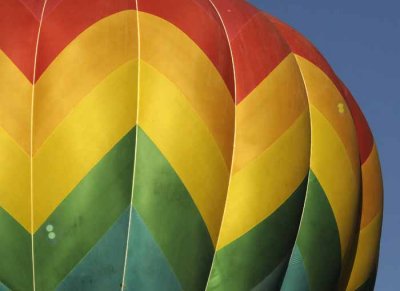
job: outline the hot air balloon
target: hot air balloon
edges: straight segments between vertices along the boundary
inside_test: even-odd
[[[382,182],[376,145],[364,116],[350,93],[315,47],[299,33],[281,21],[241,0],[1,0],[0,10],[0,290],[180,290],[197,291],[296,290],[373,290],[377,268],[382,217]]]

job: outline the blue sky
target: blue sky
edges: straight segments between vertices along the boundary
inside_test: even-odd
[[[350,89],[357,100],[368,120],[374,134],[377,143],[381,161],[384,179],[385,196],[383,234],[382,238],[379,271],[375,291],[390,291],[400,290],[399,282],[400,270],[400,197],[396,178],[400,179],[400,154],[400,92],[400,0],[375,1],[371,0],[337,1],[305,0],[250,0],[254,4],[286,22],[301,32],[313,42],[327,59],[338,75]]]

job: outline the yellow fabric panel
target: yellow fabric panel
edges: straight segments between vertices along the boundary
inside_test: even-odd
[[[378,257],[382,218],[382,213],[379,213],[366,227],[361,230],[358,242],[355,260],[348,285],[347,290],[351,291],[355,290],[361,286],[369,277],[375,266]]]
[[[31,113],[30,115],[31,105],[32,85],[26,77],[22,73],[4,53],[1,49],[0,52],[0,72],[1,76],[0,81],[0,125],[19,145],[26,153],[30,153],[30,123]]]
[[[174,25],[158,17],[146,13],[140,12],[141,55],[140,58],[158,70],[180,89],[191,106],[196,112],[207,126],[220,148],[226,163],[229,167],[231,163],[233,143],[234,121],[234,104],[233,99],[224,81],[215,67],[202,50],[196,43]]]
[[[329,77],[318,67],[306,59],[296,55],[296,58],[304,78],[307,89],[309,103],[317,108],[325,117],[333,127],[337,133],[346,149],[349,158],[355,173],[358,174],[360,165],[357,138],[353,121],[351,114],[346,105],[345,101],[335,85]]]
[[[270,215],[281,205],[285,202],[296,189],[308,173],[309,167],[310,130],[309,125],[309,115],[307,109],[298,118],[293,125],[282,134],[280,138],[265,151],[244,168],[232,176],[229,188],[223,222],[217,248],[220,249],[227,245],[247,232]]]
[[[383,188],[381,172],[379,159],[375,143],[368,159],[367,159],[362,166],[363,200],[362,207],[361,228],[365,227],[378,213],[382,211],[383,207]]]
[[[264,151],[293,123],[306,108],[308,109],[307,98],[302,77],[300,73],[294,56],[290,54],[241,102],[237,107],[236,115],[237,121],[235,147],[235,160],[233,164],[233,173],[238,171]]]
[[[35,85],[34,141],[34,154],[56,127],[89,92],[111,72],[129,60],[137,59],[136,22],[136,12],[132,10],[117,13],[98,21],[83,32],[65,48],[44,73]]]
[[[350,249],[353,237],[359,217],[359,194],[360,178],[358,173],[354,174],[348,154],[342,141],[330,122],[314,106],[310,105],[312,142],[311,149],[311,169],[314,172],[326,194],[332,208],[335,217],[339,232],[342,252],[342,259]]]
[[[213,137],[204,123],[193,109],[187,98],[182,93],[172,82],[150,65],[140,60],[140,76],[141,80],[139,97],[139,115],[138,119],[139,125],[152,140],[174,169],[191,195],[208,228],[211,238],[215,244],[220,225],[220,221],[227,191],[229,172],[222,155]]]
[[[29,157],[1,127],[0,130],[0,207],[4,208],[8,213],[28,231],[30,230],[30,161]]]
[[[113,72],[94,89],[89,95],[85,97],[73,111],[65,118],[39,150],[33,160],[34,194],[34,230],[36,231],[46,219],[78,183],[103,156],[134,126],[136,119],[136,97],[137,61],[130,61]]]

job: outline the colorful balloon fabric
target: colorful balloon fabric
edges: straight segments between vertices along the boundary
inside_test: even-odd
[[[353,97],[312,44],[286,24],[240,0],[0,0],[0,290],[186,290],[190,291],[281,290],[288,291],[373,290],[377,268],[382,217],[382,182],[376,146],[366,121]]]

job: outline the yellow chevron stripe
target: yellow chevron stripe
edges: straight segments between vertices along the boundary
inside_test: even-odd
[[[361,219],[361,228],[365,227],[378,213],[382,211],[383,207],[383,186],[382,182],[380,165],[379,160],[377,149],[375,143],[370,155],[367,159],[362,166],[362,181],[363,185],[362,189],[363,193],[362,214]]]
[[[379,249],[379,244],[381,228],[382,218],[382,213],[379,213],[367,226],[362,229],[360,233],[358,242],[356,255],[353,267],[348,286],[347,286],[346,290],[352,291],[362,286],[362,284],[366,282],[374,268],[377,260]]]
[[[137,61],[129,61],[112,73],[104,80],[88,95],[80,103],[63,121],[52,134],[37,153],[33,160],[34,194],[34,230],[36,231],[50,214],[97,162],[134,126],[136,118],[136,95]]]
[[[358,175],[360,165],[357,138],[354,125],[351,114],[343,98],[335,85],[329,77],[318,67],[306,59],[296,55],[296,58],[306,84],[309,103],[317,108],[325,117],[334,128],[344,145],[354,171]]]
[[[218,71],[202,50],[186,34],[170,23],[156,16],[142,12],[140,15],[141,43],[141,58],[160,72],[179,88],[191,106],[196,112],[207,126],[217,143],[224,157],[226,163],[229,167],[231,162],[233,142],[234,104],[230,93]]]
[[[359,175],[354,173],[348,153],[340,138],[330,122],[325,117],[316,107],[310,105],[312,141],[311,149],[311,169],[314,172],[326,194],[335,216],[339,232],[342,252],[342,258],[346,255],[352,243],[352,240],[359,215],[359,190],[360,180]]]
[[[29,232],[30,227],[30,160],[28,156],[2,128],[0,128],[0,207],[4,208],[4,209]]]
[[[246,164],[254,159],[274,142],[299,116],[307,107],[307,99],[303,81],[294,57],[292,54],[287,57],[270,73],[268,77],[261,82],[237,107],[237,122],[235,148],[235,160],[233,166],[234,173],[243,168]]]
[[[135,11],[123,11],[100,20],[80,34],[73,42],[69,44],[53,62],[37,82],[35,89],[34,140],[34,154],[56,127],[77,104],[101,81],[111,72],[129,60],[137,59],[136,28],[136,16]]]
[[[222,155],[213,137],[202,120],[193,109],[188,100],[174,84],[154,68],[141,60],[140,65],[141,78],[140,91],[140,98],[139,125],[153,141],[172,166],[190,193],[208,228],[211,237],[215,244],[220,224],[221,217],[227,190],[227,186],[229,173]]]
[[[26,77],[22,73],[4,53],[1,49],[0,51],[0,111],[0,125],[18,144],[26,153],[30,153],[30,117],[32,85]]]
[[[278,207],[284,203],[295,190],[304,178],[308,172],[309,166],[309,155],[310,135],[308,110],[305,110],[297,119],[292,126],[283,133],[269,148],[250,163],[244,168],[232,176],[229,192],[227,197],[226,208],[217,248],[220,249],[227,245],[247,232],[274,212]]]

